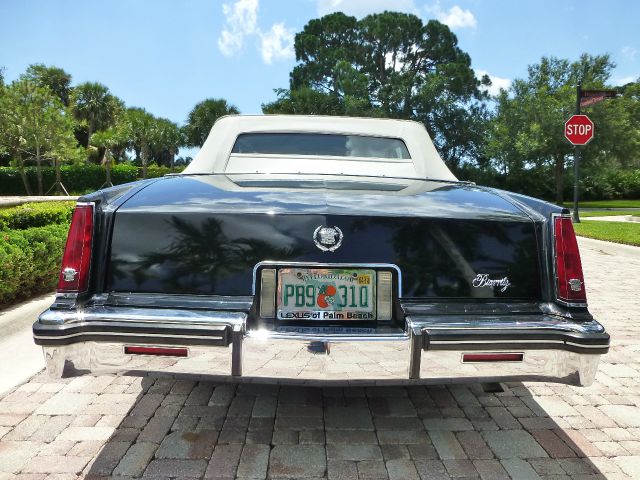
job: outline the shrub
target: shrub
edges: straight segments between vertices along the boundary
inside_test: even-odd
[[[28,203],[14,207],[0,209],[0,231],[10,229],[15,229],[19,230],[44,226],[51,224],[68,224],[71,220],[71,216],[76,202],[43,202],[39,203]]]
[[[80,193],[88,193],[99,189],[105,183],[106,177],[105,167],[99,165],[89,163],[78,165],[65,165],[61,166],[62,183],[69,192]],[[24,185],[18,169],[13,167],[0,167],[0,195],[25,195]],[[111,177],[113,185],[118,185],[135,181],[142,178],[142,167],[130,164],[115,164],[111,170]],[[51,167],[42,167],[44,189],[45,193],[55,182],[55,169]],[[153,165],[148,166],[147,178],[154,178],[163,176],[172,172],[169,167]],[[32,190],[37,187],[37,176],[35,167],[25,167],[26,173]],[[184,170],[184,166],[174,167],[174,174]]]
[[[105,168],[99,165],[91,164],[84,164],[80,165],[65,165],[61,166],[62,183],[69,192],[89,192],[97,190],[104,184],[106,177]],[[24,186],[18,169],[13,167],[0,167],[0,195],[25,195]],[[113,165],[111,172],[112,181],[114,185],[131,182],[138,179],[138,167],[127,164]],[[48,190],[55,182],[55,169],[51,167],[42,167],[44,191]],[[36,171],[35,167],[26,167],[26,173],[30,184],[33,190],[37,184]]]
[[[147,173],[147,178],[155,178],[163,176],[172,173],[178,173],[184,170],[187,167],[181,166],[175,167],[173,171],[168,167],[164,166],[158,166],[154,164],[148,166]],[[142,177],[142,169],[143,168],[139,167],[139,179],[143,178]]]
[[[551,167],[547,166],[511,172],[507,175],[498,172],[492,168],[481,169],[473,165],[465,164],[455,172],[458,178],[475,182],[480,185],[499,188],[553,201],[555,197],[554,173]],[[640,170],[629,169],[611,168],[606,170],[594,171],[584,170],[581,175],[580,186],[580,200],[634,199],[640,199]],[[564,199],[568,201],[573,198],[573,168],[566,168],[564,178]]]
[[[629,170],[611,169],[593,175],[587,176],[582,180],[583,194],[583,199],[588,200],[615,199],[636,199],[640,198],[640,170]]]
[[[18,230],[8,230],[0,231],[0,306],[9,304],[29,296],[50,291],[55,288],[69,225],[64,223]]]

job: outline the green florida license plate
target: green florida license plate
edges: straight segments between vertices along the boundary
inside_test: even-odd
[[[375,298],[376,274],[375,270],[367,269],[293,268],[283,268],[278,271],[277,317],[282,320],[374,320],[376,316],[375,308],[376,304]]]

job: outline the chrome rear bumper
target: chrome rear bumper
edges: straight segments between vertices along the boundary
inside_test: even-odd
[[[609,337],[598,322],[573,322],[551,315],[520,315],[495,317],[456,316],[406,317],[407,331],[389,334],[310,334],[247,329],[247,314],[226,312],[112,307],[93,307],[81,312],[47,310],[34,325],[34,340],[43,346],[47,368],[53,375],[62,375],[65,365],[80,371],[150,371],[211,376],[217,380],[246,381],[251,382],[324,384],[437,383],[515,381],[548,381],[587,386],[593,382],[600,356],[608,350]],[[124,345],[179,345],[188,347],[189,354],[185,358],[130,355],[124,353]],[[522,353],[522,360],[514,362],[468,363],[463,361],[463,353],[510,352]]]

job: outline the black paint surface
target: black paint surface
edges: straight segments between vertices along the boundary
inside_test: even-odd
[[[393,180],[403,188],[397,191],[366,191],[367,183],[380,180],[349,177],[342,180],[340,189],[320,188],[304,189],[279,188],[279,182],[270,188],[242,188],[238,178],[223,176],[175,176],[152,183],[129,199],[115,212],[106,291],[246,295],[252,294],[253,268],[260,261],[339,263],[389,263],[397,265],[402,273],[403,297],[456,298],[502,298],[535,300],[540,298],[540,279],[537,241],[533,221],[518,207],[490,190],[468,185],[437,184],[413,180]],[[322,252],[314,244],[312,236],[318,225],[338,226],[345,236],[342,245],[336,252]],[[508,277],[511,285],[504,293],[498,288],[472,288],[471,283],[477,273],[489,274],[492,279]],[[353,188],[345,189],[345,184],[351,183]]]

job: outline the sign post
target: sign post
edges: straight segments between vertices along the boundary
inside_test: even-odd
[[[584,145],[592,139],[594,134],[594,123],[585,115],[580,115],[581,84],[578,84],[577,89],[576,114],[571,117],[565,124],[565,129],[564,134],[568,141],[574,145],[574,169],[573,222],[580,223],[578,209],[579,185],[579,168],[581,152],[579,147]]]
[[[575,113],[565,124],[565,129],[564,134],[568,141],[574,145],[574,179],[573,220],[576,224],[580,222],[578,207],[579,187],[579,166],[581,158],[581,153],[580,146],[584,145],[592,139],[594,134],[594,123],[585,115],[581,115],[581,106],[586,107],[592,105],[608,98],[615,98],[618,93],[614,90],[583,90],[581,82],[577,84],[576,109]]]
[[[579,191],[579,172],[580,154],[581,154],[579,146],[574,143],[574,175],[573,210],[573,222],[580,223],[578,207]],[[580,115],[581,108],[582,85],[580,81],[577,86],[576,115]]]

